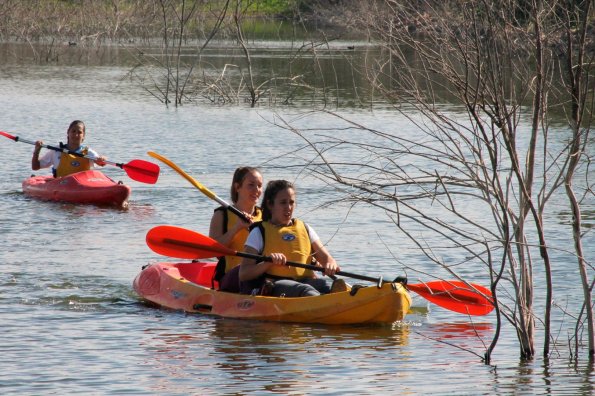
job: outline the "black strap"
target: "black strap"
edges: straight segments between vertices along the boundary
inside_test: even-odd
[[[226,267],[226,263],[225,256],[220,256],[217,263],[212,279],[212,289],[215,289],[215,282],[220,282],[225,274]],[[214,210],[218,211],[222,210],[223,216],[223,233],[226,233],[228,228],[228,211],[225,207],[221,206]]]
[[[215,281],[220,282],[224,275],[225,275],[226,263],[225,256],[220,256],[218,260],[212,279],[212,286],[214,289],[214,283]]]

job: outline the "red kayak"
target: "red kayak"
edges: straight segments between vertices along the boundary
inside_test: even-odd
[[[91,204],[103,206],[114,206],[120,208],[126,208],[128,204],[128,198],[131,191],[130,187],[119,182],[114,181],[99,171],[95,170],[90,170],[72,174],[64,177],[56,178],[52,176],[33,176],[23,181],[22,186],[24,194],[31,197],[44,200],[83,204]]]

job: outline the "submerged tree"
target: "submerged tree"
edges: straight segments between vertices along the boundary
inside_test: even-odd
[[[398,132],[376,130],[343,118],[347,128],[358,131],[357,137],[326,136],[321,140],[284,122],[279,124],[301,135],[311,146],[320,160],[309,165],[313,172],[346,193],[350,201],[376,206],[386,212],[398,227],[431,260],[454,276],[456,265],[441,258],[439,251],[456,248],[465,253],[466,261],[482,262],[489,276],[497,310],[497,326],[493,340],[484,352],[487,363],[498,341],[503,318],[516,329],[522,358],[534,358],[536,319],[543,324],[543,356],[550,356],[553,334],[551,323],[555,282],[552,278],[552,262],[545,219],[553,198],[566,189],[576,255],[585,299],[567,310],[576,319],[575,356],[579,354],[580,337],[586,340],[589,359],[595,358],[592,305],[593,265],[589,263],[581,242],[585,231],[581,226],[581,204],[594,197],[590,168],[589,136],[593,115],[593,52],[588,52],[587,32],[594,29],[592,1],[508,1],[498,2],[475,0],[461,2],[384,0],[359,5],[359,24],[380,44],[381,54],[370,59],[363,72],[377,92],[394,104],[393,109],[408,117],[419,131],[414,138]],[[566,139],[550,137],[548,132],[553,115],[567,114],[569,133]],[[366,158],[357,164],[341,162],[338,152],[346,147]],[[418,231],[444,241],[443,246],[427,246]],[[534,305],[536,284],[545,290],[545,297],[537,310]],[[453,103],[459,107],[457,112],[449,111]],[[487,212],[492,221],[486,222]]]
[[[160,29],[162,37],[162,53],[155,56],[146,56],[143,51],[138,51],[137,59],[138,63],[129,73],[132,78],[140,82],[146,91],[167,105],[172,102],[171,96],[176,107],[182,104],[188,96],[188,91],[193,80],[194,74],[203,51],[220,29],[229,7],[230,0],[224,1],[213,20],[213,25],[208,33],[203,35],[201,21],[204,17],[198,1],[174,0],[156,0],[154,4],[148,3],[142,6],[144,15],[152,15],[147,9],[152,9],[153,19],[159,19],[161,23]],[[184,61],[183,51],[187,48],[187,41],[194,41],[203,40],[202,44],[194,47],[193,61],[189,63]]]
[[[137,64],[130,72],[130,76],[142,85],[145,90],[165,104],[173,103],[178,106],[185,102],[202,99],[218,104],[247,102],[253,107],[265,97],[279,94],[289,96],[298,88],[311,89],[303,81],[302,70],[294,74],[289,68],[286,74],[278,74],[271,70],[269,75],[265,74],[256,76],[253,69],[253,56],[246,26],[256,17],[266,19],[266,15],[257,14],[261,6],[270,7],[276,3],[264,0],[226,0],[218,2],[179,0],[155,0],[138,6],[141,13],[151,20],[160,20],[161,44],[161,52],[150,56],[138,49],[136,58]],[[209,63],[204,54],[206,48],[224,51],[226,60],[223,65]],[[298,47],[293,51],[291,63],[296,59],[316,63],[315,56]],[[289,87],[289,93],[282,92],[278,87]],[[289,10],[292,2],[284,3]],[[236,50],[242,54],[238,58],[235,54]],[[313,44],[303,46],[315,48]]]

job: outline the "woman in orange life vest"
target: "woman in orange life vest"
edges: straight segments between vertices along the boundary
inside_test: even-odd
[[[34,150],[32,160],[32,170],[37,170],[51,166],[54,177],[61,177],[74,173],[91,169],[95,163],[104,167],[106,158],[98,155],[95,151],[91,150],[87,147],[82,145],[86,132],[85,124],[79,120],[74,120],[69,126],[67,132],[67,144],[60,143],[60,147],[96,158],[93,160],[56,151],[50,151],[40,158],[38,157],[44,141],[37,141]]]
[[[316,278],[313,271],[286,265],[287,261],[292,261],[309,264],[313,257],[325,270],[325,274],[332,277],[340,269],[335,260],[321,242],[316,232],[302,221],[293,217],[293,213],[296,206],[296,195],[294,186],[286,180],[274,180],[267,184],[262,203],[263,213],[263,221],[253,225],[245,245],[244,252],[252,254],[271,256],[272,262],[258,262],[253,259],[244,258],[241,263],[239,275],[242,293],[251,293],[268,280],[272,282],[272,290],[261,294],[288,297],[314,296],[331,291],[324,278]],[[340,288],[332,287],[333,291]],[[338,279],[344,285],[344,280]]]
[[[249,232],[249,227],[253,221],[261,221],[262,211],[257,205],[262,194],[263,182],[262,176],[258,169],[253,167],[238,167],[234,173],[230,190],[233,206],[243,212],[251,221],[248,223],[226,208],[220,207],[215,210],[210,223],[209,236],[224,245],[237,251],[242,251]],[[238,275],[241,258],[234,256],[220,257],[213,279],[219,282],[219,290],[239,293],[239,280]]]

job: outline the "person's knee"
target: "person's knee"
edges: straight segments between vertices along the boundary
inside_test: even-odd
[[[316,278],[309,280],[307,283],[317,290],[320,294],[326,294],[330,293],[330,287],[326,280],[323,278]]]
[[[301,297],[312,296],[316,296],[320,295],[320,292],[314,287],[308,284],[300,284],[300,295]]]
[[[312,287],[309,287],[308,289],[303,292],[302,296],[306,297],[307,296],[319,296],[321,293],[319,291]]]
[[[275,296],[296,297],[316,296],[321,294],[314,288],[310,285],[294,281],[284,280],[280,280],[275,282],[275,286],[273,292]]]

